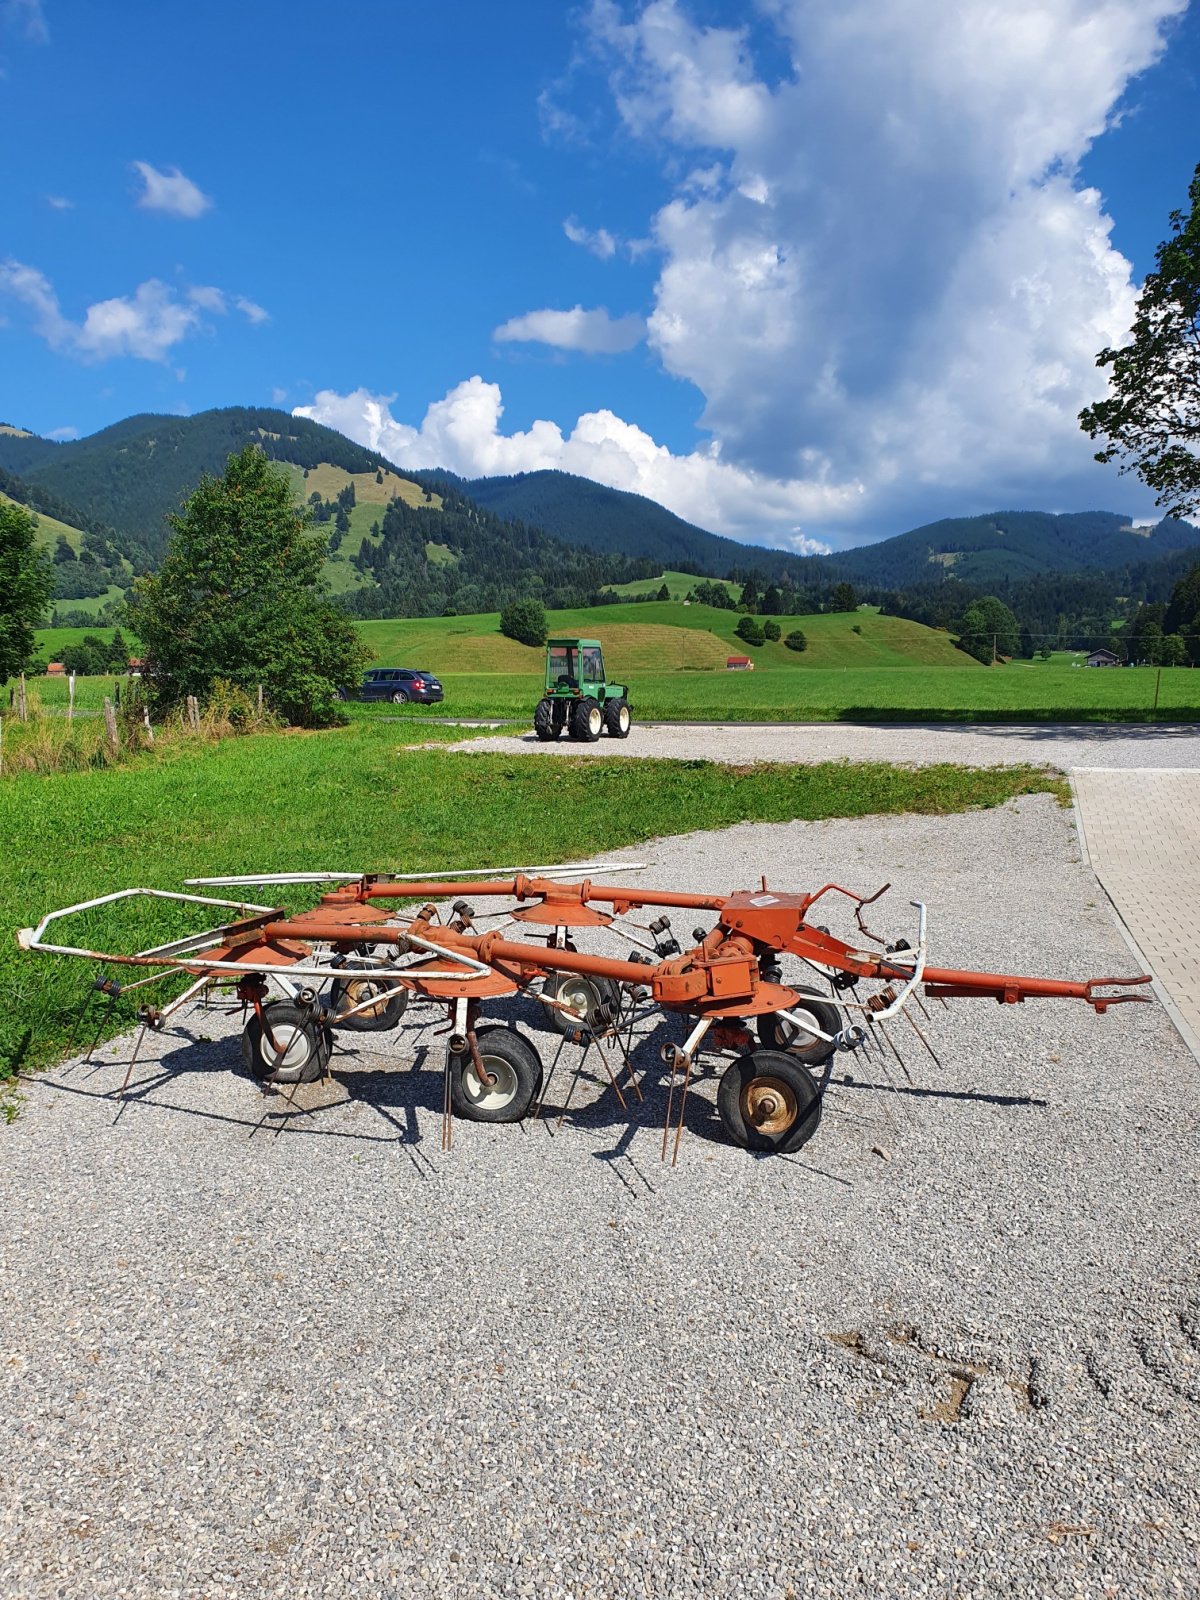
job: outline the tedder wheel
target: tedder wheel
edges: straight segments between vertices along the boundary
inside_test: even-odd
[[[562,718],[556,718],[554,701],[549,697],[544,697],[538,704],[535,710],[533,722],[535,734],[539,740],[548,741],[558,738],[562,728]]]
[[[362,975],[336,980],[330,990],[330,1007],[335,1014],[345,1006],[360,1006],[373,996],[378,996],[378,1003],[336,1022],[334,1026],[354,1031],[387,1031],[397,1026],[406,1009],[409,999],[409,990],[393,982],[375,977],[368,969]],[[351,959],[344,964],[354,969],[359,964]]]
[[[401,705],[408,703],[409,697],[406,691],[402,689],[397,689],[392,693],[391,698],[392,704]]]
[[[610,737],[625,738],[629,735],[632,720],[630,708],[624,697],[606,703],[604,710],[604,722],[606,730]]]
[[[570,728],[571,737],[577,741],[596,742],[600,737],[604,724],[603,712],[598,702],[590,697],[584,697],[573,706]]]
[[[242,1055],[248,1071],[257,1081],[284,1084],[311,1082],[323,1076],[332,1048],[332,1035],[310,1008],[287,1000],[268,1002],[263,1009],[264,1026],[257,1015],[252,1015],[242,1034]]]
[[[596,1015],[600,1006],[611,1006],[614,1019],[621,995],[618,985],[610,979],[593,977],[579,973],[549,974],[542,985],[542,995],[570,1005],[571,1009],[582,1017],[587,1026],[598,1029],[606,1024]],[[546,1007],[550,1021],[559,1032],[569,1035],[581,1025],[556,1007]]]
[[[769,1050],[784,1051],[811,1066],[819,1066],[833,1056],[836,1046],[816,1036],[805,1034],[803,1030],[778,1013],[761,1014],[756,1021],[761,1044]],[[809,1019],[826,1034],[836,1034],[842,1027],[842,1019],[836,1005],[811,991],[799,990],[800,998],[791,1010]]]
[[[525,1117],[542,1086],[543,1072],[541,1059],[532,1044],[516,1030],[502,1025],[492,1025],[477,1030],[476,1038],[480,1056],[486,1071],[495,1081],[484,1085],[477,1073],[470,1053],[453,1057],[451,1065],[451,1093],[453,1109],[458,1115],[473,1121],[500,1123],[518,1122]]]
[[[790,1055],[761,1048],[736,1058],[727,1068],[718,1086],[717,1107],[721,1122],[734,1142],[748,1149],[784,1153],[797,1150],[814,1135],[820,1119],[822,1095],[809,1071]]]

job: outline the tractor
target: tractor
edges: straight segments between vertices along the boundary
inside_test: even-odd
[[[546,642],[545,689],[534,715],[534,728],[538,740],[550,741],[558,738],[565,729],[572,740],[595,743],[605,730],[612,738],[627,738],[632,723],[628,686],[607,681],[601,645],[597,639],[553,638]]]

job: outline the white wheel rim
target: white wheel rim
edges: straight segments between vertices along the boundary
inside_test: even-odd
[[[594,991],[587,983],[576,980],[559,986],[556,997],[582,1020],[586,1021],[595,999]]]
[[[777,1018],[778,1031],[785,1048],[802,1047],[822,1042],[818,1035],[810,1034],[788,1019],[781,1016]],[[816,1015],[803,1005],[796,1005],[791,1008],[792,1012],[803,1017],[819,1028],[820,1022]]]
[[[273,1050],[265,1028],[260,1041],[260,1054],[263,1061],[272,1071],[302,1067],[308,1061],[310,1054],[310,1044],[304,1029],[295,1024],[277,1023],[269,1030],[277,1048]]]
[[[593,734],[598,734],[602,726],[602,714],[599,708],[594,708],[589,713],[589,722],[588,720],[589,731]]]
[[[507,1061],[481,1051],[481,1057],[485,1070],[496,1080],[491,1085],[484,1085],[477,1074],[473,1061],[469,1062],[463,1072],[462,1079],[464,1094],[473,1106],[485,1110],[498,1110],[507,1107],[515,1098],[518,1088],[517,1073]]]
[[[618,716],[618,725],[622,733],[627,732],[629,728],[631,719],[628,707],[623,706],[619,709]]]

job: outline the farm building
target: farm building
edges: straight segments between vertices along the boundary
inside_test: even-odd
[[[754,668],[754,663],[746,656],[731,656],[727,658],[726,666],[727,670],[735,670],[752,671]]]
[[[1120,665],[1120,660],[1115,654],[1105,649],[1097,649],[1089,653],[1086,663],[1087,667],[1111,667]]]

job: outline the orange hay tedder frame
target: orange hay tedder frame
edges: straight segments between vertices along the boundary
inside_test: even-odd
[[[921,999],[986,998],[1008,1005],[1034,998],[1078,998],[1102,1014],[1111,1004],[1148,999],[1149,976],[1069,980],[968,971],[927,965],[925,906],[916,901],[916,941],[885,942],[869,930],[863,916],[889,886],[865,897],[831,882],[808,894],[760,888],[710,896],[598,882],[578,873],[637,870],[635,866],[545,868],[490,878],[311,873],[189,880],[189,888],[333,884],[314,908],[299,913],[188,894],[133,888],[51,913],[17,936],[23,949],[152,971],[129,984],[103,972],[93,986],[112,998],[173,972],[193,981],[163,1008],[142,1005],[140,1039],[211,987],[232,986],[246,1018],[242,1054],[260,1083],[294,1084],[327,1076],[334,1029],[380,1030],[395,1027],[412,997],[446,1008],[448,1020],[443,1092],[443,1148],[449,1148],[454,1112],[476,1121],[515,1121],[539,1113],[564,1044],[573,1043],[587,1053],[595,1044],[623,1109],[619,1077],[642,1099],[630,1053],[638,1020],[673,1012],[689,1022],[685,1042],[660,1048],[669,1078],[662,1151],[677,1160],[689,1085],[700,1052],[729,1058],[718,1087],[717,1111],[732,1140],[755,1151],[794,1151],[815,1132],[831,1059],[838,1050],[887,1049],[905,1066],[886,1025],[902,1016],[937,1061],[912,1008],[927,1014]],[[186,938],[127,955],[53,943],[47,933],[60,920],[135,896],[238,911],[235,919]],[[511,1024],[482,1018],[482,1008],[520,994],[536,995],[563,1037],[548,1076],[531,1041]],[[837,895],[850,901],[861,940],[849,944],[813,921],[819,904]],[[621,960],[576,949],[572,930],[605,927],[632,947]],[[480,932],[472,900],[504,897],[517,905],[502,913],[523,937],[501,928]],[[667,910],[711,917],[684,949],[672,935]],[[450,892],[460,896],[445,914],[432,901]],[[647,923],[632,918],[651,909],[664,913]],[[406,912],[395,901],[427,901]]]

